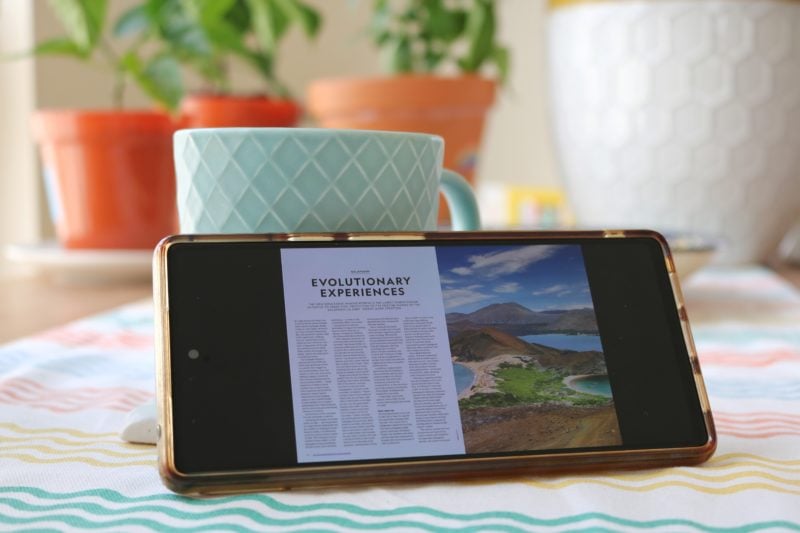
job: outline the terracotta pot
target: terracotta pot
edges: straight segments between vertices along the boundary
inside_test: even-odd
[[[204,94],[197,94],[185,98],[181,108],[182,112],[182,126],[188,128],[219,127],[289,127],[297,125],[301,109],[294,101],[281,99],[271,99],[263,96],[253,97],[235,97],[226,95]]]
[[[494,100],[495,82],[477,76],[443,77],[424,75],[411,75],[382,78],[346,78],[317,80],[308,87],[307,108],[323,127],[423,132],[439,135],[445,139],[444,166],[459,173],[472,182],[486,114]]]
[[[40,146],[50,209],[59,240],[65,248],[106,248],[129,249],[151,248],[164,236],[176,232],[175,183],[171,137],[175,127],[168,115],[153,111],[98,111],[48,110],[35,113],[32,122],[33,134]]]

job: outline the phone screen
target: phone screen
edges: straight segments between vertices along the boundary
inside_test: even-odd
[[[708,438],[692,375],[692,371],[660,244],[651,238],[622,239],[470,241],[289,243],[285,242],[177,244],[169,249],[168,270],[172,395],[176,465],[183,472],[206,472],[415,459],[530,454],[561,450],[640,449],[702,445]]]

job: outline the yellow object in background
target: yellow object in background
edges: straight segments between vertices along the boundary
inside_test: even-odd
[[[568,210],[565,194],[561,189],[553,187],[536,187],[499,183],[483,183],[478,188],[478,199],[484,228],[529,229],[556,229],[570,226],[572,220]]]

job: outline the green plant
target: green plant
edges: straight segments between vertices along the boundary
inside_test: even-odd
[[[183,93],[179,63],[169,54],[162,51],[145,54],[146,37],[141,37],[128,42],[121,52],[112,44],[105,30],[108,7],[108,0],[50,0],[49,3],[67,35],[39,43],[32,52],[41,55],[61,55],[92,63],[99,62],[114,72],[115,80],[112,92],[115,106],[122,108],[126,86],[133,80],[152,100],[170,111],[176,108]]]
[[[310,39],[317,35],[322,20],[317,11],[300,0],[144,0],[122,15],[115,27],[115,35],[119,37],[134,37],[142,41],[155,40],[163,52],[198,73],[212,92],[230,93],[229,64],[231,58],[239,58],[256,71],[266,83],[269,92],[283,96],[287,94],[285,86],[276,76],[275,67],[281,41],[293,25],[299,26]]]
[[[392,0],[373,0],[373,14],[369,30],[373,41],[380,49],[389,71],[393,73],[434,72],[445,66],[454,66],[463,73],[477,73],[487,67],[493,67],[498,78],[502,81],[506,79],[509,70],[510,56],[507,48],[498,43],[496,32],[497,20],[494,0],[403,0],[396,2]]]

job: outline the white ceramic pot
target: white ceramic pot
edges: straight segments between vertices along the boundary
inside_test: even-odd
[[[588,2],[554,0],[549,17],[549,64],[554,132],[564,179],[576,217],[582,226],[641,227],[696,233],[720,240],[719,261],[728,263],[755,262],[771,252],[791,223],[800,218],[800,2],[776,0],[658,0],[642,1],[614,0]]]

